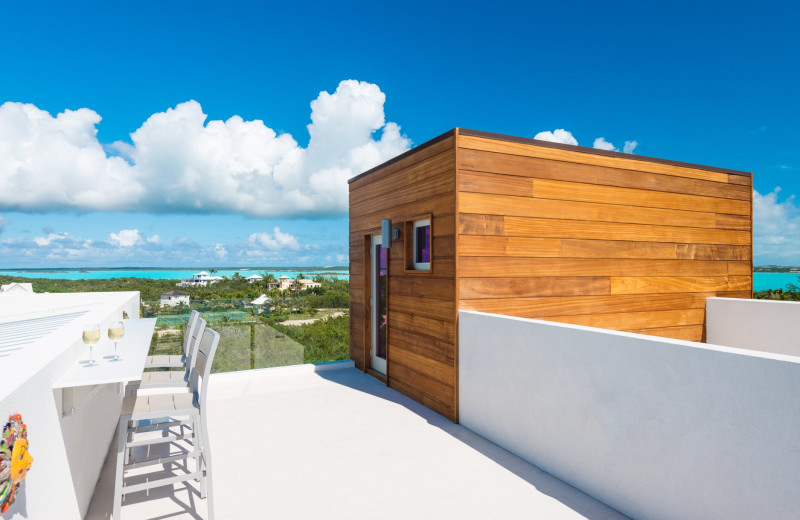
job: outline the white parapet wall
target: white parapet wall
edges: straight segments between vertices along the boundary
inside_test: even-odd
[[[549,322],[466,311],[459,312],[459,415],[461,424],[635,519],[676,520],[797,519],[800,503],[800,358]]]
[[[706,302],[707,336],[707,343],[796,356],[800,356],[800,302],[796,302],[729,298],[708,298]]]

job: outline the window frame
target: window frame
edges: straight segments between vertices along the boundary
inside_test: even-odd
[[[433,219],[431,214],[426,214],[405,220],[405,235],[404,239],[405,247],[405,271],[409,273],[432,273],[434,260],[433,249]],[[424,226],[429,226],[430,251],[429,262],[416,262],[418,249],[417,238],[417,229]]]

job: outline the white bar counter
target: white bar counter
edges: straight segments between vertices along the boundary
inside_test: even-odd
[[[124,320],[125,336],[118,342],[117,351],[120,357],[117,362],[110,359],[114,352],[114,343],[108,339],[106,330],[101,330],[101,339],[93,348],[94,365],[89,365],[85,363],[89,358],[89,349],[87,345],[85,355],[69,369],[53,384],[53,388],[65,388],[113,383],[125,383],[141,379],[155,326],[156,318]]]
[[[141,379],[157,318],[124,320],[125,336],[118,342],[117,349],[120,359],[115,361],[111,359],[114,353],[114,343],[108,339],[106,330],[101,329],[101,339],[93,348],[94,365],[88,365],[90,347],[86,346],[85,353],[52,385],[53,389],[62,389],[62,417],[72,416],[76,410],[102,390],[102,385],[118,383],[118,393],[122,393],[124,385],[132,381],[137,381]],[[74,387],[95,387],[76,404],[74,400]]]

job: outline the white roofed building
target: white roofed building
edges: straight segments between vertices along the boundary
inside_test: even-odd
[[[0,286],[0,293],[33,293],[32,283],[21,283],[13,282],[8,284]]]
[[[203,271],[199,273],[195,273],[191,279],[184,279],[176,285],[179,287],[200,287],[215,283],[224,279],[223,277],[211,275],[209,272]]]
[[[184,292],[175,290],[162,294],[160,298],[160,303],[161,307],[167,307],[165,306],[174,307],[183,304],[188,306],[190,303],[190,295]]]

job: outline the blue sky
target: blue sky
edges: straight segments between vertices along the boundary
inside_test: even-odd
[[[633,153],[755,172],[755,263],[800,264],[800,217],[793,196],[799,193],[800,42],[794,26],[800,11],[793,3],[748,4],[701,2],[654,5],[638,2],[543,4],[509,2],[440,4],[414,2],[282,3],[173,1],[125,3],[2,2],[0,17],[0,268],[86,266],[329,265],[347,262],[346,178],[456,126],[529,137],[563,128],[581,145],[592,146],[599,137],[619,149],[635,141]]]

